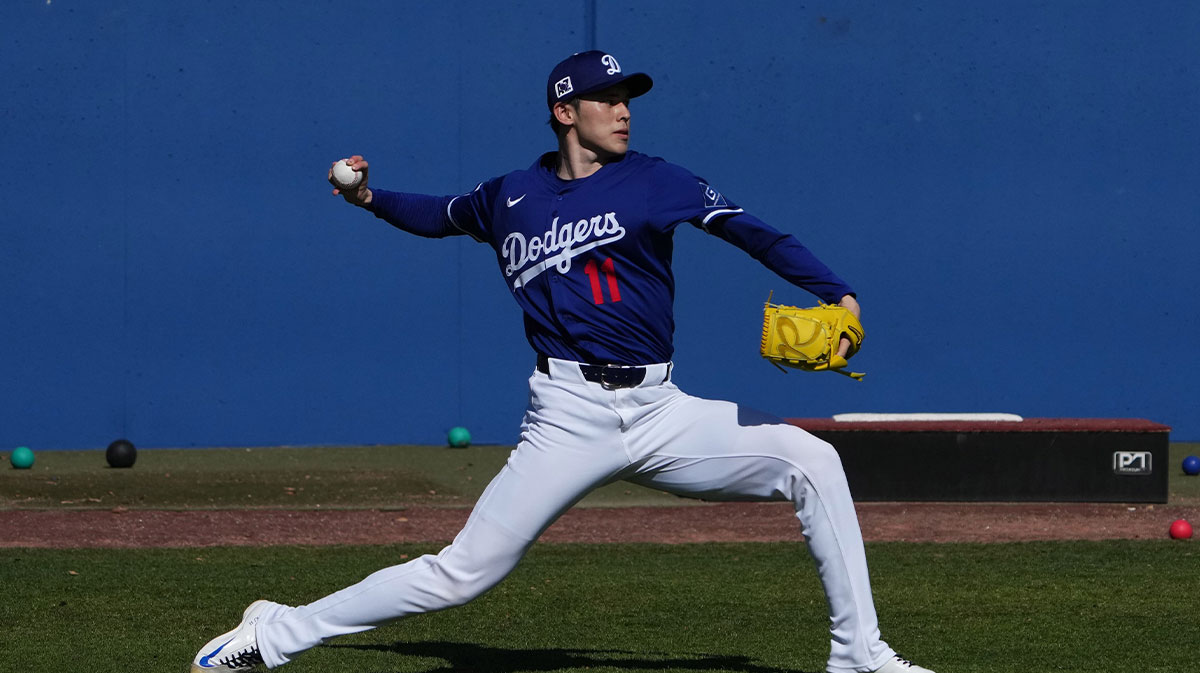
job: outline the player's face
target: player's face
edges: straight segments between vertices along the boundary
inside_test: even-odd
[[[628,149],[630,133],[630,121],[629,96],[627,87],[623,85],[616,85],[596,93],[580,96],[575,126],[577,138],[582,147],[596,153],[601,159],[626,153]]]

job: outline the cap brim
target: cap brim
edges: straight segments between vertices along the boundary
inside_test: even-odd
[[[622,84],[627,87],[630,98],[638,97],[648,92],[653,87],[653,80],[647,75],[643,73],[634,73],[625,77],[618,79],[605,82],[601,85],[583,91],[575,92],[568,98],[563,100],[569,100],[598,92]]]
[[[640,96],[651,90],[653,83],[652,79],[647,75],[643,73],[634,73],[622,81],[627,84],[631,98]]]

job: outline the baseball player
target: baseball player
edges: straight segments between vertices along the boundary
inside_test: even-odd
[[[206,644],[194,659],[192,671],[247,671],[260,664],[273,669],[333,637],[367,630],[404,617],[465,604],[500,582],[547,527],[591,489],[620,480],[707,500],[791,500],[829,603],[832,632],[828,672],[930,673],[902,659],[880,637],[860,530],[839,456],[830,445],[783,421],[732,403],[691,397],[672,383],[672,236],[686,222],[740,248],[786,280],[858,315],[860,311],[852,289],[795,239],[753,217],[701,178],[664,160],[630,151],[630,100],[651,90],[652,79],[644,73],[627,73],[610,53],[590,51],[573,55],[553,68],[545,92],[559,149],[541,156],[528,168],[486,181],[467,194],[439,197],[387,191],[368,187],[368,162],[358,155],[348,161],[363,177],[356,187],[332,192],[402,230],[425,237],[468,236],[492,247],[500,271],[523,313],[526,335],[536,355],[529,381],[530,397],[517,446],[480,498],[460,534],[441,552],[376,572],[358,583],[302,607],[259,601],[248,606],[238,627]]]

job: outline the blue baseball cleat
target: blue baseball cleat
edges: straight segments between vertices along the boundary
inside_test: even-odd
[[[255,626],[269,602],[264,600],[254,601],[244,612],[241,623],[234,629],[212,640],[202,648],[196,656],[191,667],[191,673],[234,673],[250,671],[263,662],[257,643]]]

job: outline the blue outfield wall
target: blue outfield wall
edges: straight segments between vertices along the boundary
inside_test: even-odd
[[[126,435],[142,446],[435,443],[454,425],[467,425],[480,442],[515,443],[533,359],[490,250],[462,238],[434,241],[408,236],[332,197],[323,178],[330,161],[355,152],[368,156],[376,186],[439,194],[467,191],[479,181],[527,164],[552,145],[542,94],[549,67],[571,52],[597,46],[655,77],[655,91],[634,103],[633,147],[687,166],[743,206],[806,243],[859,290],[868,337],[855,365],[869,374],[862,384],[831,375],[780,374],[757,356],[761,307],[769,291],[786,304],[812,302],[729,245],[686,226],[676,236],[678,383],[694,394],[731,399],[784,416],[825,416],[840,412],[1000,411],[1032,416],[1142,417],[1174,426],[1173,439],[1200,441],[1196,252],[1200,217],[1200,4],[1173,2],[1002,2],[757,2],[734,8],[726,2],[206,2],[23,0],[7,3],[0,31],[0,116],[7,167],[0,175],[0,447],[84,448]]]

